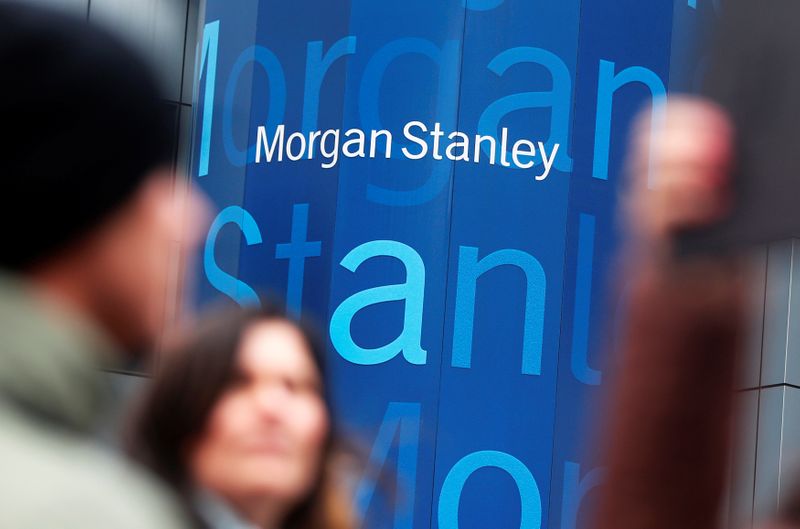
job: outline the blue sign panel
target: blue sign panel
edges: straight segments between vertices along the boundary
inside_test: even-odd
[[[220,297],[240,306],[284,298],[290,311],[326,329],[334,407],[342,430],[363,442],[371,465],[398,482],[388,493],[371,478],[362,480],[355,498],[368,528],[574,529],[603,473],[592,464],[591,403],[598,401],[619,295],[606,292],[617,238],[614,216],[629,125],[636,111],[664,96],[670,84],[671,53],[676,41],[686,48],[687,23],[673,33],[673,21],[690,21],[699,8],[691,2],[496,0],[413,0],[401,3],[364,0],[208,1],[199,53],[192,178],[219,208],[201,256],[202,271],[189,302],[200,305]]]

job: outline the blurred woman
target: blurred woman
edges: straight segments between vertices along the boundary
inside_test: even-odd
[[[235,528],[286,529],[349,529],[354,526],[350,500],[343,482],[344,458],[335,446],[330,410],[326,401],[321,350],[310,331],[275,309],[249,309],[212,314],[198,324],[197,330],[164,357],[132,424],[129,441],[131,454],[173,486],[200,527],[212,529]]]

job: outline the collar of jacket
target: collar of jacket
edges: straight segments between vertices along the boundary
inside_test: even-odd
[[[198,487],[193,492],[191,496],[191,500],[201,519],[207,524],[210,529],[258,529],[256,526],[246,521],[239,516],[230,505],[217,495],[204,488]]]
[[[48,303],[33,293],[32,286],[22,279],[5,274],[0,274],[0,399],[26,413],[51,422],[58,426],[89,434],[94,428],[109,394],[108,385],[99,372],[100,367],[109,366],[120,357],[109,338],[87,319],[53,303]]]

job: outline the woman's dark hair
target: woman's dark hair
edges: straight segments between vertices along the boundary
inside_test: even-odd
[[[323,350],[315,332],[308,326],[288,316],[275,305],[262,308],[216,310],[202,317],[194,326],[195,331],[185,336],[173,347],[168,347],[130,424],[126,437],[127,448],[132,457],[153,471],[178,493],[192,518],[201,523],[191,501],[193,485],[187,462],[187,448],[203,434],[213,408],[236,375],[238,354],[243,336],[250,327],[261,322],[279,320],[293,324],[304,336],[324,386],[325,375]],[[331,428],[324,449],[319,478],[313,491],[284,521],[284,529],[351,529],[353,525],[352,509],[341,483],[341,465],[345,458]],[[323,399],[329,416],[331,412],[327,399]]]

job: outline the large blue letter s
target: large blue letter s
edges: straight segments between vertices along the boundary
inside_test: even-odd
[[[259,305],[260,301],[257,294],[250,286],[221,269],[215,259],[216,240],[221,229],[228,224],[236,224],[242,232],[248,246],[262,243],[261,233],[255,221],[249,212],[238,206],[229,206],[220,212],[212,224],[208,234],[204,251],[204,269],[211,286],[230,297],[242,306]]]

